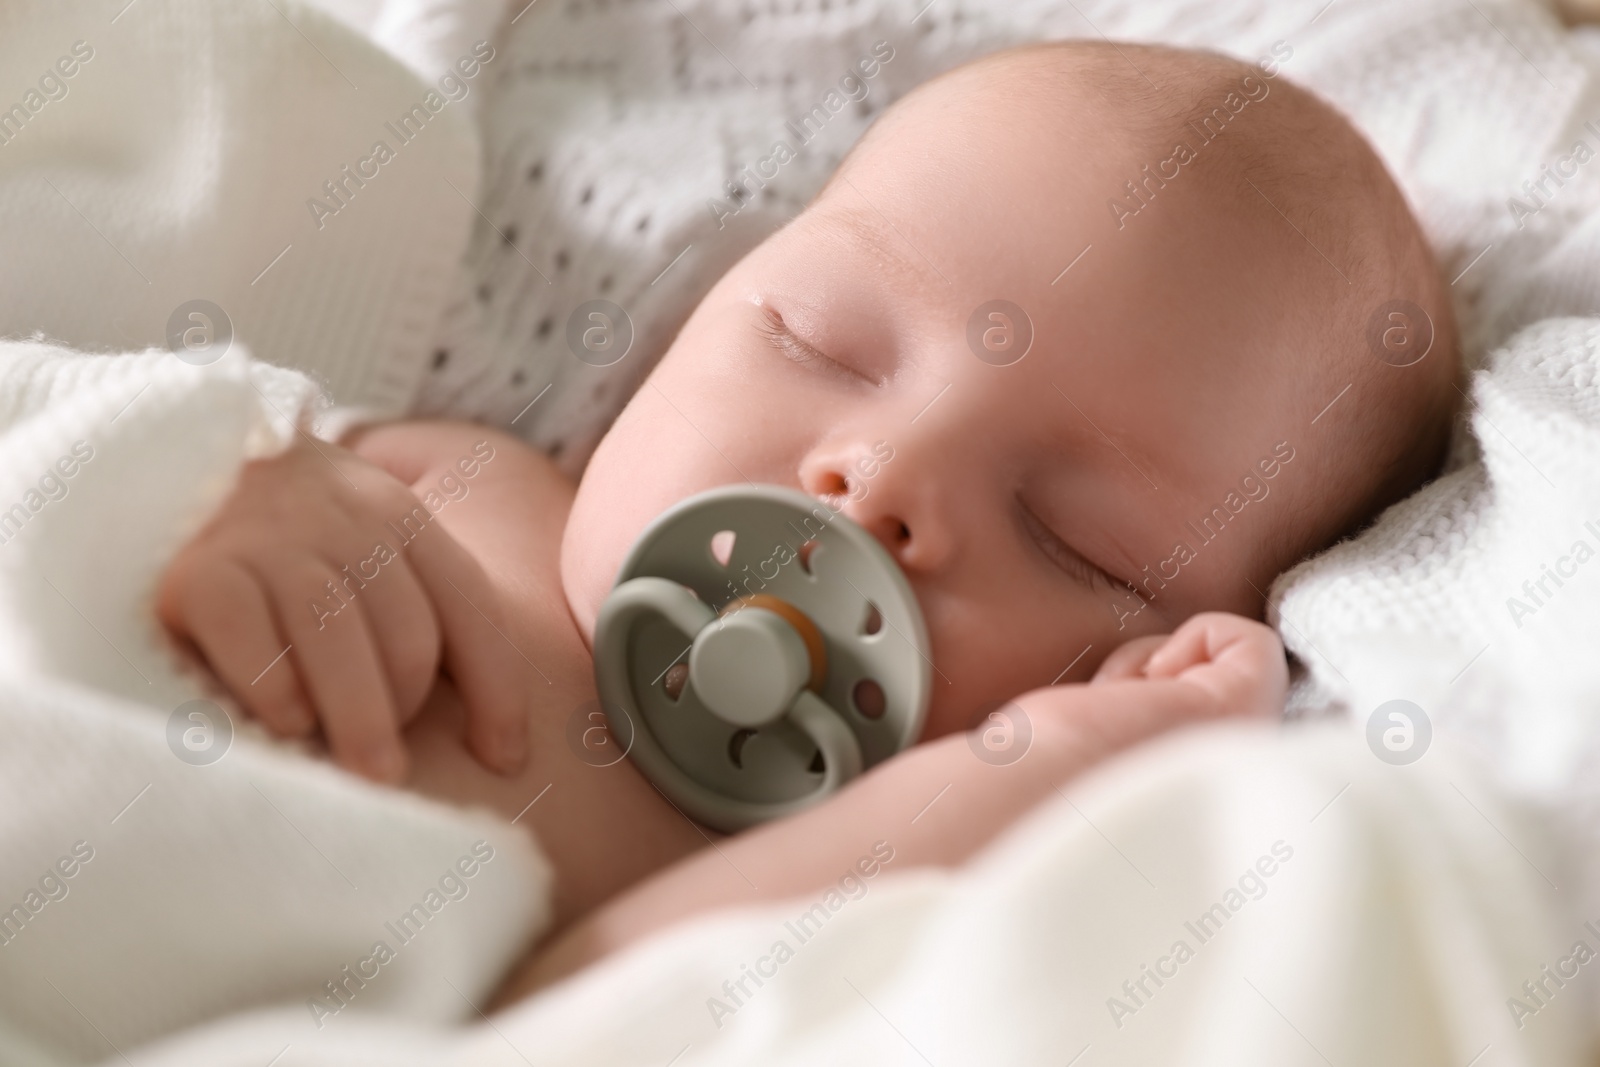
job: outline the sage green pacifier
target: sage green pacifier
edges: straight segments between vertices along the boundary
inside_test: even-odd
[[[597,619],[594,642],[597,689],[612,732],[645,775],[682,811],[716,830],[733,831],[804,809],[916,740],[923,724],[932,681],[926,627],[910,585],[887,551],[859,525],[806,494],[775,485],[721,487],[684,500],[658,517],[635,542]]]

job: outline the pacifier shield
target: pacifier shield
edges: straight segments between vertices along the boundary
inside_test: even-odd
[[[860,526],[827,505],[795,490],[774,486],[728,486],[697,495],[668,510],[647,528],[629,552],[596,626],[596,676],[602,704],[626,710],[637,733],[629,756],[675,802],[696,818],[720,829],[737,829],[808,806],[855,774],[914,743],[923,725],[932,679],[925,624],[909,584],[886,550]]]

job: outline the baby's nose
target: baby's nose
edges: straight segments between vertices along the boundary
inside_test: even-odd
[[[907,571],[929,571],[941,566],[951,553],[952,537],[936,495],[937,489],[929,479],[916,477],[905,462],[895,471],[892,464],[837,460],[814,465],[802,474],[802,487],[866,529],[884,546],[899,565]]]

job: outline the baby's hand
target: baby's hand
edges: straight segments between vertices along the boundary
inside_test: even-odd
[[[338,446],[301,440],[278,457],[247,464],[231,496],[206,528],[182,549],[164,574],[158,594],[158,615],[173,632],[192,641],[236,698],[276,734],[302,736],[320,722],[337,763],[379,781],[399,781],[406,771],[400,729],[419,709],[436,680],[442,657],[468,708],[468,742],[476,757],[492,770],[515,771],[526,757],[528,666],[506,639],[498,598],[481,568],[430,515],[406,486],[387,472]]]
[[[1289,680],[1282,642],[1273,630],[1259,622],[1228,613],[1210,612],[1189,617],[1173,634],[1138,638],[1120,647],[1105,660],[1089,684],[1142,679],[1169,679],[1192,684],[1215,700],[1221,715],[1266,716],[1281,714]]]

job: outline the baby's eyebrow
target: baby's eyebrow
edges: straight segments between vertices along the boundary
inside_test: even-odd
[[[855,203],[839,203],[829,213],[841,226],[833,234],[862,248],[896,273],[918,282],[927,282],[938,276],[937,272],[893,225],[852,186],[837,195],[843,200]]]

